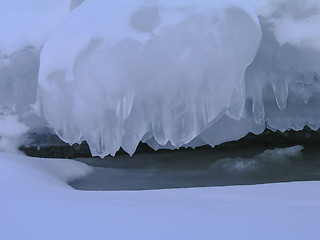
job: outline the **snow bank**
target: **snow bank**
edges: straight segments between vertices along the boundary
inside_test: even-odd
[[[20,155],[5,153],[0,153],[0,158],[1,166],[0,172],[1,178],[0,187],[1,191],[18,191],[22,190],[27,191],[50,191],[54,189],[63,190],[72,188],[68,184],[68,182],[82,177],[91,172],[92,168],[79,162],[67,159],[44,159],[32,158]]]
[[[308,182],[227,187],[183,189],[151,191],[123,191],[113,192],[85,191],[77,191],[67,186],[67,181],[72,177],[78,177],[88,172],[89,168],[83,164],[71,160],[53,159],[38,159],[4,153],[0,153],[0,238],[8,240],[19,239],[55,239],[143,239],[226,239],[268,239],[280,240],[285,239],[296,240],[300,239],[318,240],[320,236],[319,226],[320,216],[319,210],[320,206],[319,182]]]

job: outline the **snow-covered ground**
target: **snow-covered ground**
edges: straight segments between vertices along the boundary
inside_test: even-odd
[[[265,239],[272,240],[295,239],[312,240],[320,239],[320,182],[303,182],[242,186],[142,191],[76,191],[68,185],[68,181],[81,177],[90,172],[91,168],[84,164],[72,160],[40,159],[0,152],[0,239],[6,240],[13,239],[112,239],[197,239]]]

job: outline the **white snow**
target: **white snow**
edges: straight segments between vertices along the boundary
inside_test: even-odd
[[[22,142],[20,138],[25,134],[26,134],[29,129],[25,124],[19,121],[17,116],[16,115],[4,114],[5,115],[0,115],[0,151],[11,152],[15,153],[18,152],[17,149],[21,144]]]
[[[68,13],[70,1],[66,0],[45,1],[31,0],[26,1],[22,0],[9,0],[11,1],[1,0],[0,3],[0,58],[4,55],[10,56],[12,54],[27,47],[41,48],[53,30],[61,19]]]
[[[10,138],[19,137],[24,134],[28,131],[28,129],[24,124],[19,122],[17,118],[17,116],[11,115],[4,115],[0,116],[0,135],[3,137]]]
[[[83,176],[90,171],[89,167],[81,163],[70,160],[54,159],[39,159],[4,153],[0,153],[0,239],[12,240],[17,239],[54,239],[141,239],[239,239],[281,240],[285,239],[296,240],[317,240],[320,236],[320,182],[302,182],[244,186],[200,188],[148,191],[112,191],[108,192],[94,191],[78,191],[73,189],[67,184],[68,180]]]
[[[320,32],[316,30],[319,28],[320,20],[320,16],[319,12],[320,8],[320,4],[318,0],[250,0],[256,8],[258,15],[270,24],[270,28],[274,31],[275,36],[280,45],[288,43],[298,47],[305,47],[320,50]]]
[[[17,148],[24,142],[28,133],[46,134],[48,123],[62,139],[70,143],[87,140],[94,155],[114,154],[121,147],[131,155],[140,141],[146,142],[154,148],[173,148],[209,144],[213,146],[222,142],[238,139],[249,132],[260,133],[267,127],[282,131],[289,129],[300,130],[306,125],[315,130],[320,126],[320,39],[320,2],[316,0],[201,0],[121,0],[71,0],[40,1],[34,0],[0,0],[0,239],[47,239],[191,239],[320,240],[320,183],[316,181],[242,186],[142,191],[77,191],[68,185],[68,181],[85,176],[92,171],[91,167],[75,161],[62,159],[38,159],[3,152],[18,152]],[[302,146],[285,149],[278,149],[260,154],[251,159],[222,159],[216,167],[229,168],[233,171],[251,171],[270,161],[282,161],[299,156]]]

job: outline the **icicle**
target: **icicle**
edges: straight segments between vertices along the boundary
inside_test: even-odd
[[[288,82],[287,78],[283,78],[277,77],[272,81],[272,86],[274,91],[276,102],[278,107],[282,112],[286,108],[286,104],[288,95]]]

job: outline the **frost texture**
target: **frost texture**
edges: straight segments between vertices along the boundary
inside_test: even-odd
[[[71,144],[87,140],[94,155],[104,156],[109,154],[114,155],[121,147],[131,155],[140,141],[146,142],[155,149],[164,148],[194,147],[206,144],[214,146],[223,142],[238,139],[250,132],[259,134],[266,128],[283,131],[289,129],[300,130],[306,125],[315,130],[320,126],[320,114],[317,110],[320,104],[320,34],[316,27],[320,25],[320,3],[316,0],[229,0],[225,1],[167,0],[103,1],[61,0],[42,6],[31,0],[28,4],[20,0],[13,0],[0,6],[0,81],[0,117],[12,119],[28,128],[30,133],[43,134],[48,123],[61,139]],[[21,29],[13,25],[20,20],[25,22],[25,28]]]

